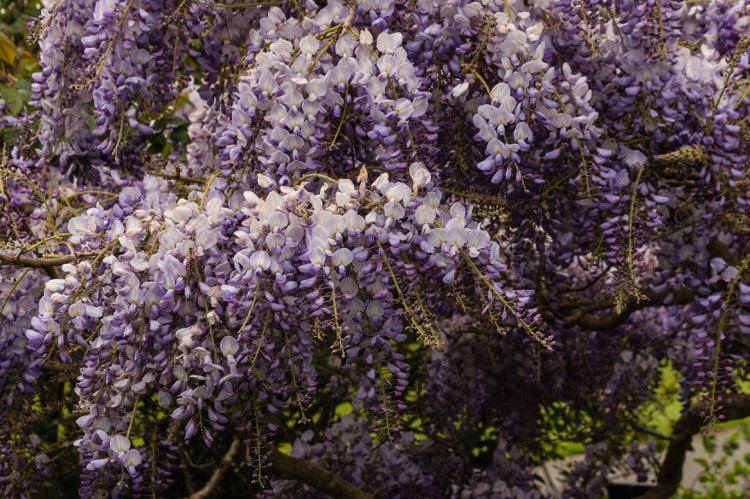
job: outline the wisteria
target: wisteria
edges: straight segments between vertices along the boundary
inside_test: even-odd
[[[645,480],[647,464],[658,461],[656,435],[641,418],[666,368],[678,373],[685,418],[701,410],[703,427],[748,414],[737,382],[746,380],[750,323],[750,141],[750,3],[741,1],[301,0],[258,2],[198,0],[46,0],[28,30],[39,54],[27,101],[17,110],[0,99],[0,121],[18,140],[0,140],[0,432],[0,488],[7,497],[33,497],[45,477],[70,476],[80,497],[207,496],[222,489],[271,497],[544,497],[550,494],[536,472],[569,441],[585,445],[585,458],[571,468],[561,497],[598,497],[614,469],[625,466]],[[652,497],[668,497],[678,485],[664,472]]]

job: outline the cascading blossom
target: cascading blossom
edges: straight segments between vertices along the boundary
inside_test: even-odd
[[[348,362],[370,371],[386,364],[397,383],[367,375],[368,383],[360,384],[358,398],[368,401],[374,411],[385,410],[392,397],[402,397],[407,386],[403,358],[393,347],[407,339],[402,320],[411,324],[417,337],[429,347],[442,344],[429,320],[430,313],[402,274],[405,260],[413,270],[438,276],[454,292],[474,293],[470,284],[456,282],[456,269],[471,260],[488,307],[505,316],[508,306],[518,315],[529,299],[504,290],[498,244],[470,218],[470,212],[460,202],[446,207],[425,166],[416,162],[409,167],[411,183],[397,182],[384,172],[371,183],[323,182],[315,193],[311,186],[283,187],[261,198],[251,190],[226,198],[226,181],[217,178],[207,191],[179,199],[169,192],[170,183],[157,177],[146,177],[141,187],[124,188],[117,203],[108,209],[93,208],[67,222],[71,244],[91,252],[112,246],[115,255],[66,266],[67,278],[47,281],[35,325],[26,334],[64,360],[84,363],[76,390],[84,416],[77,421],[85,435],[78,443],[87,474],[122,467],[134,476],[148,449],[130,449],[122,438],[112,443],[112,434],[127,430],[140,397],[154,392],[162,408],[184,424],[186,439],[199,433],[208,446],[227,423],[276,413],[291,404],[303,411],[317,389],[313,347],[331,348]],[[393,384],[383,396],[382,384]],[[89,488],[103,478],[87,480]],[[98,426],[106,413],[106,429]]]
[[[390,497],[540,497],[533,467],[555,456],[559,440],[587,441],[586,457],[567,477],[571,497],[598,496],[617,456],[642,476],[655,446],[626,441],[667,364],[681,375],[681,398],[687,404],[704,394],[711,423],[729,412],[737,376],[742,376],[750,325],[748,155],[750,13],[746,2],[449,0],[355,0],[255,2],[197,0],[47,0],[32,33],[38,40],[39,68],[29,85],[33,110],[11,119],[2,101],[0,122],[23,130],[17,145],[0,136],[0,365],[0,431],[12,437],[0,443],[0,483],[9,497],[28,496],[45,473],[71,469],[66,448],[77,450],[79,496],[213,494],[239,452],[262,494],[297,495],[380,492]],[[216,480],[201,464],[216,458]]]

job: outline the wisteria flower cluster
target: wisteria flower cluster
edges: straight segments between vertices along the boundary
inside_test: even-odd
[[[46,0],[31,33],[40,50],[29,110],[2,121],[27,130],[0,152],[0,391],[4,397],[0,412],[0,482],[7,497],[32,496],[41,476],[73,475],[80,497],[206,496],[237,481],[261,495],[364,497],[543,497],[534,469],[557,455],[562,440],[587,444],[586,458],[570,471],[566,498],[599,495],[610,471],[623,463],[644,477],[644,461],[654,459],[654,444],[642,444],[641,409],[649,404],[664,368],[679,373],[686,416],[700,403],[706,425],[744,414],[736,382],[746,378],[750,316],[749,226],[750,6],[744,1],[360,0],[246,2],[202,0]],[[659,488],[677,487],[663,474]]]

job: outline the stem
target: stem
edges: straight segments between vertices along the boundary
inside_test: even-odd
[[[488,288],[493,295],[510,313],[516,320],[520,326],[536,340],[540,344],[544,345],[544,341],[523,319],[511,304],[497,290],[494,285],[478,268],[463,250],[460,250],[463,258],[467,264],[477,275],[480,279]],[[549,349],[549,347],[545,345],[545,347]]]
[[[720,318],[715,340],[715,348],[712,363],[712,378],[709,402],[710,406],[709,415],[709,421],[713,422],[716,410],[716,403],[721,349],[722,337],[727,325],[728,315],[730,304],[736,290],[737,284],[750,263],[750,256],[742,262],[742,264],[738,269],[737,274],[730,284],[722,312]]]
[[[645,166],[642,166],[638,171],[634,184],[631,196],[630,202],[628,224],[628,235],[627,262],[630,282],[635,289],[635,277],[633,261],[633,223],[635,216],[635,203],[637,195],[637,190],[639,186]],[[638,291],[636,288],[635,293],[636,298],[640,297]]]

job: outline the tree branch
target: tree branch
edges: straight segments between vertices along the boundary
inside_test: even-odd
[[[553,313],[570,326],[578,326],[585,329],[602,331],[611,329],[625,322],[631,313],[645,308],[661,306],[667,303],[671,305],[685,305],[691,303],[695,295],[695,290],[687,288],[680,288],[676,290],[668,290],[658,293],[651,290],[641,291],[641,298],[631,297],[622,313],[599,314],[586,312],[588,303],[582,301],[577,308],[574,304],[566,303],[564,308],[576,311],[569,314]],[[616,307],[613,299],[608,308],[597,302],[595,309],[610,308]]]
[[[75,255],[65,255],[54,257],[47,257],[35,258],[12,255],[8,255],[0,252],[0,263],[6,263],[12,265],[44,269],[55,267],[68,263],[76,262],[77,258]]]
[[[299,481],[329,495],[335,499],[375,499],[376,495],[363,491],[337,475],[327,470],[320,465],[311,461],[290,456],[282,453],[274,447],[271,452],[271,470],[274,475],[279,478]],[[240,448],[240,441],[235,439],[206,484],[198,491],[190,495],[188,499],[206,499],[212,495],[231,466]]]
[[[690,406],[675,424],[668,448],[661,467],[656,488],[641,496],[640,499],[668,499],[676,492],[682,480],[685,455],[691,448],[692,437],[701,430],[706,421],[706,416],[710,409],[708,400]],[[725,421],[741,419],[750,416],[750,395],[736,394],[717,402],[715,413]]]
[[[615,302],[613,298],[594,301],[564,301],[554,303],[555,309],[549,309],[553,317],[563,320],[567,326],[578,326],[585,329],[602,331],[611,329],[625,322],[631,313],[646,308],[666,305],[686,305],[692,302],[695,296],[695,289],[682,287],[677,289],[669,289],[659,292],[649,289],[640,291],[640,296],[632,296],[626,304],[623,312],[604,314],[595,312],[615,308]],[[711,257],[719,257],[725,260],[729,265],[738,266],[741,260],[730,248],[716,238],[708,243],[707,248]],[[546,289],[542,287],[540,296],[544,297],[543,303],[549,308],[550,302]],[[566,290],[562,295],[570,291]]]
[[[231,466],[234,459],[240,447],[240,443],[239,440],[235,439],[227,452],[220,461],[219,465],[214,471],[211,477],[204,487],[189,496],[189,499],[205,499],[211,496],[220,483],[227,471]]]
[[[635,420],[630,418],[626,418],[628,423],[635,431],[646,434],[658,439],[668,441],[672,440],[675,437],[662,434],[643,425],[642,425]]]
[[[331,472],[314,462],[286,455],[274,448],[271,454],[271,471],[280,478],[296,480],[311,486],[329,495],[335,499],[375,499],[375,495],[364,491],[356,487],[339,476]]]

